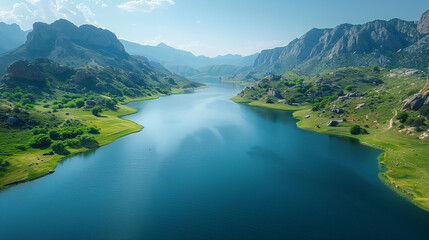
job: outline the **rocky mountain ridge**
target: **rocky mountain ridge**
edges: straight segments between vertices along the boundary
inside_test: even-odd
[[[292,70],[307,74],[316,74],[321,72],[326,69],[350,66],[369,66],[378,65],[386,67],[393,67],[400,63],[404,67],[412,67],[422,69],[427,67],[427,56],[418,59],[413,61],[406,59],[407,55],[400,52],[408,48],[408,52],[418,53],[429,49],[427,35],[429,32],[429,10],[421,16],[419,23],[397,19],[393,19],[388,21],[377,20],[360,25],[343,24],[331,29],[312,29],[300,38],[294,40],[286,46],[262,51],[254,62],[253,69],[260,72],[284,73]]]
[[[26,43],[21,46],[0,56],[0,72],[4,72],[9,64],[17,60],[25,59],[32,60],[41,57],[45,57],[67,66],[72,67],[83,67],[89,65],[93,65],[117,67],[130,71],[138,71],[143,68],[143,65],[148,65],[148,60],[140,57],[136,58],[129,55],[114,33],[91,25],[83,25],[79,27],[64,19],[61,19],[49,24],[38,22],[33,24],[33,31],[28,34]]]

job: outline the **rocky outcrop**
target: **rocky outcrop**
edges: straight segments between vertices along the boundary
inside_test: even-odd
[[[35,85],[40,85],[44,83],[44,79],[42,76],[40,69],[35,65],[30,63],[26,60],[20,60],[13,63],[8,67],[7,71],[7,75],[12,82],[22,81],[22,80]]]
[[[415,95],[407,100],[402,109],[403,111],[408,110],[417,110],[421,108],[423,106],[429,106],[429,90],[428,92],[415,94]]]
[[[281,98],[281,96],[278,92],[278,91],[272,88],[269,88],[267,94],[268,97],[272,97]]]
[[[428,34],[429,32],[429,10],[422,15],[419,21],[417,26],[417,30],[418,30],[420,34]]]
[[[12,125],[16,124],[19,120],[18,118],[14,117],[9,117],[6,121],[7,124]]]
[[[421,93],[416,94],[407,100],[402,109],[403,111],[408,110],[417,110],[421,108],[423,106],[429,106],[429,76],[427,76],[427,81],[425,87],[419,92]]]
[[[326,125],[330,127],[335,127],[339,125],[339,124],[343,122],[343,120],[332,120]]]
[[[331,111],[333,113],[340,114],[344,113],[344,110],[341,108],[332,108]]]

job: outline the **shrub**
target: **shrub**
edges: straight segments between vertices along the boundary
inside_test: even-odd
[[[79,139],[75,138],[73,139],[67,139],[63,142],[68,146],[73,148],[77,148],[80,147],[80,143]]]
[[[358,125],[354,125],[350,128],[350,132],[352,135],[367,134],[368,134],[368,131],[364,128],[363,128]]]
[[[4,159],[0,159],[0,172],[5,172],[7,167],[10,166],[10,163],[7,161],[2,160]]]
[[[47,132],[48,131],[44,128],[35,128],[32,130],[33,134],[33,135],[46,134]]]
[[[59,131],[55,130],[51,130],[50,132],[49,130],[49,137],[54,140],[59,140],[61,139],[61,135],[60,135]]]
[[[397,114],[396,119],[400,121],[401,123],[405,123],[407,120],[409,116],[407,112],[401,112]]]
[[[26,149],[25,145],[20,144],[20,145],[15,146],[15,148],[20,150],[25,151]]]
[[[62,142],[54,142],[51,146],[53,151],[58,154],[61,155],[66,155],[70,154],[70,152],[64,148],[66,147],[64,143]]]
[[[412,126],[417,127],[424,126],[425,124],[425,119],[424,117],[420,117],[415,119],[414,120],[412,124]]]
[[[361,133],[361,127],[358,125],[353,125],[350,130],[350,133],[353,135],[357,135]]]
[[[77,108],[80,108],[84,106],[85,104],[84,100],[82,99],[77,99],[75,103]]]
[[[101,112],[102,114],[102,108],[99,106],[97,106],[92,109],[92,113],[93,115],[98,117]]]
[[[79,140],[80,146],[82,146],[88,148],[94,148],[98,147],[98,143],[93,136],[84,135],[80,135],[82,136],[79,136]]]
[[[33,137],[30,142],[30,146],[34,148],[46,148],[50,146],[52,142],[50,138],[45,134],[40,134]]]
[[[89,127],[88,129],[88,133],[93,134],[99,134],[100,132],[98,131],[100,130],[94,127]]]

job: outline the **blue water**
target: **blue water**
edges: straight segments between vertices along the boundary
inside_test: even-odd
[[[228,99],[241,90],[240,86],[211,81],[209,88],[150,101],[131,103],[132,107],[139,109],[139,113],[124,117],[145,126],[143,131],[127,136],[94,151],[73,157],[61,163],[54,174],[0,192],[0,239],[365,239],[429,239],[429,215],[394,193],[378,179],[377,156],[382,152],[364,146],[353,140],[322,135],[299,129],[291,113],[253,108],[232,102]]]

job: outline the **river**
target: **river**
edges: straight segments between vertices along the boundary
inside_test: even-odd
[[[148,101],[131,103],[139,112],[126,118],[145,126],[142,131],[119,139],[94,151],[75,156],[60,163],[54,174],[0,192],[0,239],[239,239],[426,239],[429,235],[429,214],[397,195],[379,180],[377,157],[381,151],[364,146],[354,140],[318,134],[297,128],[292,113],[248,107],[228,100],[241,90],[240,86],[202,78],[209,88]]]

